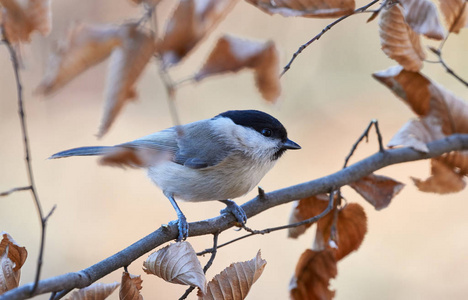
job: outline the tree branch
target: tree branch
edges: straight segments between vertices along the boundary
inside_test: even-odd
[[[468,134],[455,134],[427,144],[429,152],[424,153],[408,148],[390,149],[370,156],[340,171],[318,179],[281,189],[265,194],[268,201],[256,197],[241,206],[249,218],[254,216],[273,207],[306,197],[335,190],[387,166],[407,162],[433,158],[452,151],[468,150]],[[121,251],[83,270],[46,279],[40,281],[34,295],[74,288],[82,288],[89,285],[108,274],[124,266],[128,265],[142,255],[167,242],[176,239],[178,234],[177,225],[175,221],[172,225],[162,226],[157,230]],[[189,236],[197,236],[211,234],[223,231],[234,226],[236,222],[235,217],[230,214],[224,214],[217,217],[197,222],[190,223]],[[33,283],[29,283],[0,295],[0,300],[9,299],[25,299],[31,297],[30,293]]]

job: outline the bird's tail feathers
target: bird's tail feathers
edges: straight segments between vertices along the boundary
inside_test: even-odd
[[[49,159],[54,159],[67,157],[74,156],[86,156],[103,155],[109,153],[113,147],[111,146],[93,146],[89,147],[83,147],[75,148],[59,152],[49,157]]]

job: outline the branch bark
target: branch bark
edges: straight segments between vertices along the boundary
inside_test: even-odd
[[[424,153],[408,148],[391,149],[379,152],[337,172],[321,178],[267,193],[262,197],[256,197],[241,206],[249,218],[254,216],[273,207],[316,194],[329,192],[385,167],[396,164],[432,158],[451,151],[468,150],[468,134],[454,134],[443,139],[428,143],[429,153]],[[77,272],[69,273],[39,281],[37,288],[33,295],[41,294],[76,288],[82,288],[89,285],[108,274],[118,269],[128,265],[139,257],[159,246],[169,241],[176,239],[178,234],[177,225],[174,221],[171,225],[163,226],[130,246],[92,266]],[[229,214],[224,214],[217,217],[197,222],[190,223],[189,236],[197,236],[211,234],[223,231],[234,226],[236,222],[235,217]],[[0,300],[11,299],[26,299],[30,297],[33,283],[29,283],[12,290],[0,296]]]

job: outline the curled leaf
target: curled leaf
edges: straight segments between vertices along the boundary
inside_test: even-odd
[[[348,185],[352,188],[357,192],[368,202],[373,205],[376,210],[380,210],[387,207],[390,203],[393,198],[404,188],[404,184],[391,178],[382,175],[370,174]]]
[[[292,211],[290,215],[289,224],[300,222],[318,215],[325,210],[328,205],[329,197],[326,193],[317,195],[302,199],[294,202]],[[305,232],[313,223],[309,224],[288,228],[288,237],[292,238],[296,238]]]
[[[426,144],[431,141],[435,139],[431,133],[430,128],[426,127],[424,123],[418,120],[410,120],[395,134],[387,145],[391,148],[393,147],[400,146],[410,147],[418,151],[425,153],[430,152]]]
[[[51,28],[51,0],[45,0],[23,1],[7,0],[0,0],[1,24],[5,31],[5,35],[11,43],[25,42],[29,42],[31,34],[35,31],[39,32],[44,36],[49,35]]]
[[[199,261],[191,245],[187,242],[177,242],[177,243],[169,245],[151,254],[143,264],[146,273],[155,275],[169,282],[178,284],[196,286],[205,293],[206,287],[206,279]]]
[[[339,17],[353,13],[355,6],[354,0],[330,0],[326,1],[314,0],[283,0],[279,1],[261,0],[247,0],[247,2],[257,7],[268,14],[279,14],[286,17],[304,17],[327,18]]]
[[[97,299],[101,300],[105,299],[112,294],[115,289],[120,285],[117,281],[113,283],[106,284],[100,283],[95,283],[85,288],[80,289],[73,292],[69,295],[71,296],[66,299],[70,300]]]
[[[122,42],[118,34],[119,30],[116,26],[107,26],[83,24],[76,24],[69,32],[66,40],[59,44],[49,60],[46,72],[42,81],[36,91],[41,94],[48,95],[58,90],[77,76],[86,70],[102,61],[109,56],[112,50]]]
[[[128,101],[136,98],[135,84],[147,64],[155,51],[155,46],[154,37],[149,33],[142,30],[136,25],[132,24],[128,24],[119,28],[119,32],[122,42],[113,50],[110,60],[107,80],[106,97],[103,117],[99,131],[98,136],[101,137],[108,131],[111,125],[122,108]]]
[[[223,299],[240,300],[245,299],[252,286],[258,279],[261,275],[266,265],[266,261],[262,259],[260,251],[258,251],[257,256],[249,261],[234,263],[215,276],[207,285],[206,293],[198,298],[201,300],[210,300]]]
[[[415,33],[405,21],[403,15],[403,8],[397,4],[388,8],[384,8],[380,15],[379,26],[380,42],[381,40],[382,49],[386,55],[395,60],[406,69],[412,71],[418,71],[422,67],[425,54],[421,45],[419,35]]]
[[[122,275],[121,283],[119,293],[119,300],[143,300],[143,296],[139,293],[142,288],[142,281],[141,276],[139,276],[133,275],[127,272],[123,272]]]
[[[436,159],[431,159],[431,176],[425,180],[421,180],[416,178],[411,177],[413,181],[419,190],[426,192],[430,192],[435,193],[442,194],[458,192],[464,189],[466,185],[462,175],[456,172],[451,168],[442,162]]]
[[[237,0],[209,0],[205,1],[185,0],[181,0],[168,23],[167,23],[163,39],[158,45],[158,50],[161,54],[162,60],[165,66],[175,65],[189,53],[226,15],[233,7]]]
[[[459,33],[460,29],[464,27],[468,26],[468,5],[466,0],[440,0],[440,8],[444,17],[450,32]]]
[[[208,76],[220,74],[228,72],[237,72],[244,68],[249,68],[254,69],[256,84],[260,91],[264,99],[275,102],[281,93],[281,88],[279,78],[279,60],[277,50],[273,42],[257,42],[226,35],[220,38],[200,71],[194,77],[198,81]]]
[[[328,300],[333,298],[336,292],[329,290],[330,279],[335,278],[337,274],[337,260],[332,250],[328,249],[317,251],[307,249],[300,257],[296,266],[295,273],[292,278],[289,287],[291,299],[297,300],[318,299]]]
[[[442,40],[445,36],[444,29],[440,23],[436,7],[434,3],[428,0],[399,0],[404,9],[405,20],[414,31],[427,37],[438,40]]]
[[[19,284],[21,273],[21,269],[27,257],[27,252],[25,247],[20,247],[7,232],[1,232],[2,239],[0,245],[0,295],[4,293],[9,290],[16,288]]]
[[[353,251],[357,250],[361,244],[367,231],[367,218],[362,206],[356,203],[351,203],[338,210],[335,225],[334,227],[335,218],[333,213],[330,213],[318,221],[316,237],[314,243],[314,250],[322,250],[330,248],[334,254],[337,261],[343,258]]]

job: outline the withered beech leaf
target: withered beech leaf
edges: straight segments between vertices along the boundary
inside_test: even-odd
[[[414,31],[427,37],[432,39],[441,40],[445,37],[444,28],[440,23],[439,18],[435,4],[429,0],[399,0],[404,9],[405,20]]]
[[[438,157],[439,160],[448,166],[457,171],[460,175],[465,175],[465,177],[468,173],[468,151],[464,150],[466,151],[455,151],[448,153],[443,154],[442,156]]]
[[[238,0],[209,0],[205,1],[187,0],[181,0],[167,24],[163,38],[158,45],[158,50],[161,55],[163,63],[166,67],[177,64],[182,59],[224,18]]]
[[[2,239],[0,243],[0,255],[7,253],[8,258],[15,264],[14,271],[18,271],[23,265],[27,258],[27,251],[25,247],[19,246],[9,234],[5,232],[1,232]]]
[[[297,223],[302,221],[313,217],[319,214],[325,210],[328,205],[329,197],[326,193],[317,195],[302,199],[294,202],[292,211],[291,212],[289,220],[289,224]],[[300,225],[302,226],[293,227],[288,229],[288,237],[292,238],[296,238],[305,232],[312,224]]]
[[[430,192],[434,193],[443,194],[458,192],[464,189],[466,185],[462,175],[458,173],[448,166],[442,162],[437,159],[431,159],[431,176],[425,180],[421,180],[416,178],[411,177],[413,181],[419,190],[426,192]]]
[[[414,32],[405,21],[403,15],[403,8],[397,4],[391,6],[388,8],[383,8],[380,14],[379,27],[380,40],[383,52],[391,58],[397,61],[404,68],[411,71],[417,71],[421,69],[425,58],[425,54],[422,48],[419,35]]]
[[[370,174],[348,185],[351,187],[357,192],[368,202],[373,205],[376,210],[380,210],[387,207],[390,203],[393,198],[404,188],[404,184],[389,177],[374,174]]]
[[[327,18],[339,17],[353,13],[355,6],[354,0],[330,0],[326,1],[316,0],[281,0],[277,1],[265,0],[246,0],[247,2],[252,4],[268,14],[279,14],[286,17],[304,17]]]
[[[426,144],[431,141],[435,140],[436,138],[432,136],[430,128],[426,127],[424,123],[419,120],[410,120],[394,135],[387,145],[387,146],[391,148],[399,146],[410,147],[418,151],[426,153],[429,151]]]
[[[218,274],[208,283],[205,295],[199,295],[199,300],[214,300],[221,299],[240,300],[245,299],[252,286],[258,279],[261,275],[265,267],[267,262],[261,258],[261,252],[259,250],[255,258],[249,261],[233,263],[228,267]]]
[[[133,275],[127,272],[123,272],[122,275],[121,283],[119,293],[119,300],[143,300],[143,296],[139,293],[142,288],[142,283],[143,281],[140,276]]]
[[[143,30],[135,24],[127,24],[119,28],[119,34],[121,37],[122,43],[113,49],[110,59],[107,78],[106,97],[104,111],[100,128],[97,136],[102,137],[109,129],[118,114],[126,103],[136,97],[135,84],[154,53],[155,49],[155,42],[152,34]]]
[[[25,42],[29,42],[31,34],[35,31],[40,32],[43,36],[47,36],[50,32],[51,28],[51,0],[18,1],[14,0],[0,0],[1,21],[5,31],[5,35],[11,43]]]
[[[439,0],[440,6],[441,11],[444,16],[449,32],[459,33],[460,29],[464,27],[468,26],[468,4],[466,0]]]
[[[101,300],[105,299],[114,292],[115,289],[120,285],[117,281],[113,283],[106,284],[100,283],[95,283],[85,288],[80,289],[72,292],[67,299],[68,300],[97,299]]]
[[[275,45],[272,41],[262,42],[248,40],[232,36],[226,35],[218,40],[205,63],[194,77],[198,81],[208,76],[216,75],[228,72],[237,72],[244,68],[249,68],[254,69],[256,84],[260,91],[264,99],[275,102],[281,93],[281,87],[279,79],[279,63],[278,52]]]
[[[146,273],[155,275],[169,282],[178,284],[196,286],[204,293],[206,290],[206,279],[199,261],[190,243],[186,242],[176,242],[178,243],[171,244],[151,254],[143,264]]]
[[[25,247],[20,247],[13,239],[9,234],[5,232],[1,232],[2,239],[0,243],[0,295],[4,293],[9,290],[16,288],[19,284],[21,273],[21,268],[25,261],[27,257],[27,252]]]
[[[329,248],[332,250],[336,257],[337,261],[343,258],[353,251],[357,250],[361,244],[367,231],[367,218],[362,206],[356,203],[351,203],[339,209],[336,221],[336,231],[334,234],[334,241],[337,247],[331,247],[330,242],[331,232],[334,220],[333,212],[331,212],[325,217],[318,221],[316,239],[314,243],[314,250],[321,250]]]
[[[118,34],[119,27],[103,25],[93,25],[80,23],[72,27],[69,31],[66,40],[58,44],[55,50],[50,57],[44,77],[36,91],[41,94],[46,95],[53,93],[62,87],[84,71],[102,61],[109,56],[114,47],[122,42]]]
[[[289,286],[290,298],[296,300],[304,300],[315,299],[328,300],[333,298],[336,292],[329,290],[330,279],[335,278],[337,274],[337,260],[331,249],[327,249],[320,251],[316,251],[307,249],[300,257],[296,266],[295,273],[292,278]]]

